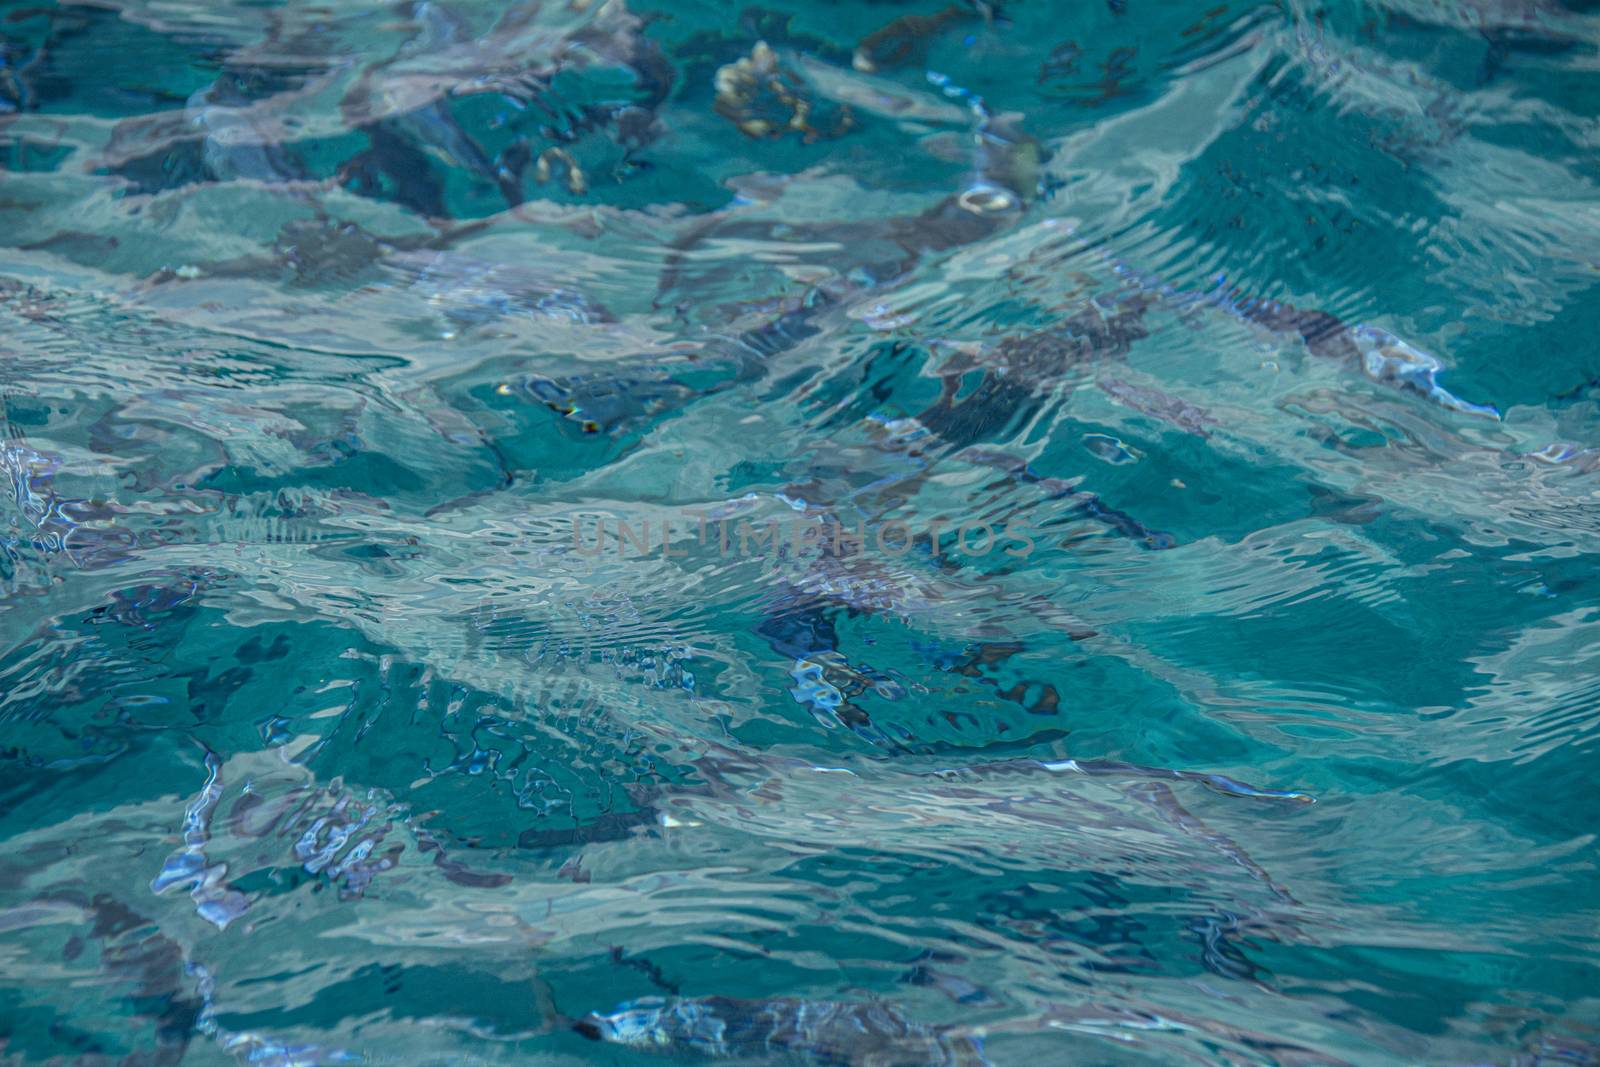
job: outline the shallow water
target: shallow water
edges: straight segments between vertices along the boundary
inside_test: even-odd
[[[942,1063],[1537,1064],[1600,1063],[1595,757],[1600,728],[1600,409],[1600,13],[1578,0],[986,3],[406,3],[101,0],[0,8],[0,972],[0,1061],[8,1063]]]

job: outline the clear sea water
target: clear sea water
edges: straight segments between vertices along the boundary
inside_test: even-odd
[[[0,5],[0,1054],[3,1064],[1238,1064],[1591,1064],[1600,1062],[1600,601],[1600,9],[1579,0],[994,0],[659,0],[6,1]]]

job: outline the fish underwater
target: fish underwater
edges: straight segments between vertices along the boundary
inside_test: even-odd
[[[576,1031],[597,1041],[665,1052],[687,1053],[710,1058],[752,1059],[781,1055],[795,1062],[840,1067],[910,1067],[914,1065],[976,1066],[987,1063],[975,1042],[908,1021],[886,1004],[815,1001],[786,998],[752,1001],[709,997],[668,1000],[657,998],[634,1001],[608,1014],[591,1014],[575,1024]]]

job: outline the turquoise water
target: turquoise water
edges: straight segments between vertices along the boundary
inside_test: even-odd
[[[1600,733],[1600,11],[1577,0],[1181,2],[646,2],[99,0],[0,7],[0,1063],[90,1064],[800,1063],[813,1064],[1572,1064],[1600,1062],[1597,737]]]

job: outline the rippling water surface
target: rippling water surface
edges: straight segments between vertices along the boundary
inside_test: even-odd
[[[642,1063],[977,1064],[1571,1064],[1600,1062],[1600,892],[1595,841],[1600,720],[1600,11],[1581,0],[1091,0],[423,1],[17,0],[0,8],[0,1061],[18,1064]]]

